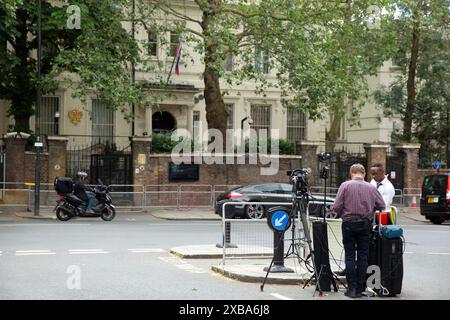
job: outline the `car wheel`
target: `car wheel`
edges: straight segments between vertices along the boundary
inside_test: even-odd
[[[245,213],[247,218],[250,219],[259,219],[263,218],[265,214],[265,210],[263,205],[258,204],[256,205],[249,205],[245,207]]]
[[[445,220],[444,218],[431,218],[430,221],[434,224],[438,224],[438,225],[443,223]]]

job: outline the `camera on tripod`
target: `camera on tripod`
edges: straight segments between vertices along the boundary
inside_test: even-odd
[[[296,170],[291,170],[287,171],[287,175],[291,177],[291,182],[293,186],[293,192],[294,192],[296,196],[302,196],[308,193],[308,176],[311,170],[307,169],[294,169]]]
[[[319,175],[321,179],[327,179],[329,176],[329,172],[330,170],[329,165],[331,161],[332,155],[330,152],[323,152],[318,155],[319,162],[325,163],[321,170]]]

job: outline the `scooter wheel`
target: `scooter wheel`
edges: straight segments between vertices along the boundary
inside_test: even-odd
[[[58,220],[63,221],[67,221],[72,218],[71,217],[71,216],[67,214],[60,208],[59,207],[56,211],[56,215],[58,219]]]
[[[113,220],[116,214],[116,212],[114,208],[110,207],[106,207],[102,212],[101,217],[104,221],[109,221]]]

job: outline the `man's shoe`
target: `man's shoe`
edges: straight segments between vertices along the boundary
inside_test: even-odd
[[[86,212],[88,214],[94,214],[95,212],[91,209],[87,209]]]
[[[346,269],[341,270],[334,273],[338,276],[346,276]]]
[[[355,289],[347,289],[347,291],[343,294],[346,296],[350,298],[357,298],[357,294]]]

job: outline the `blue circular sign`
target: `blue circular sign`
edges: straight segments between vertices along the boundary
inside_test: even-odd
[[[433,164],[433,167],[436,169],[441,169],[441,163],[439,161],[435,161]]]
[[[284,231],[288,229],[290,220],[287,212],[282,210],[277,210],[270,218],[270,225],[274,230],[279,231]]]

